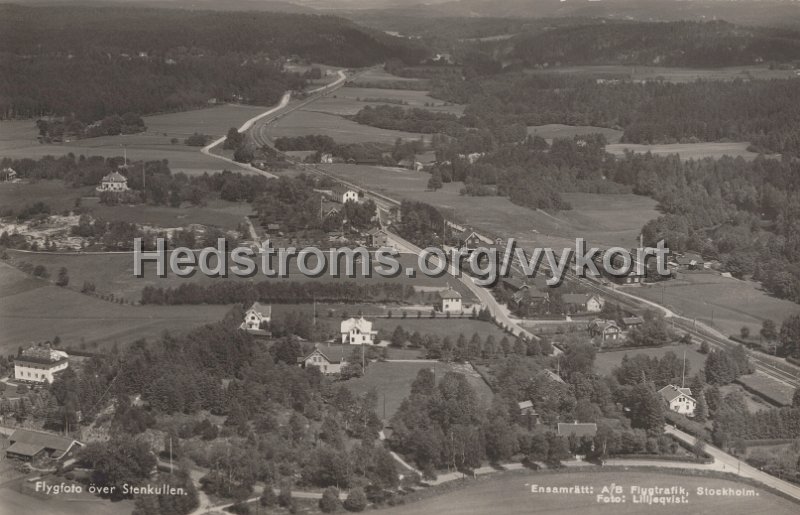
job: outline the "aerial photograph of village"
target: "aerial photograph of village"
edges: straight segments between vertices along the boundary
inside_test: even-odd
[[[371,512],[382,515],[663,514],[800,514],[800,0],[0,0],[0,515],[242,515]]]

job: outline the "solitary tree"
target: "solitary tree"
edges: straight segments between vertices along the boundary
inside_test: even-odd
[[[749,327],[745,326],[742,326],[740,330],[740,334],[742,339],[744,340],[748,339],[750,335],[750,331]]]
[[[68,272],[66,267],[61,267],[59,271],[56,283],[57,286],[66,287],[69,283],[69,277]]]
[[[435,191],[442,188],[443,184],[441,173],[437,170],[434,170],[431,175],[427,184],[427,188],[430,190]]]

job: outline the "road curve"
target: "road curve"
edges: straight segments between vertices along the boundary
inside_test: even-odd
[[[201,149],[202,153],[208,156],[225,161],[234,165],[265,176],[269,178],[277,178],[277,176],[271,173],[260,169],[253,166],[248,163],[241,163],[237,162],[232,159],[213,153],[212,149],[222,143],[227,138],[224,136],[212,142]],[[243,133],[250,129],[256,122],[263,118],[271,115],[287,106],[291,98],[291,92],[285,92],[280,101],[277,105],[262,113],[246,121],[238,130],[239,133]]]
[[[722,466],[722,471],[731,473],[745,478],[749,478],[791,497],[796,500],[800,501],[800,486],[789,483],[755,468],[715,447],[707,444],[704,449],[706,453],[710,455],[714,458],[716,463]],[[690,445],[694,445],[696,438],[691,435],[671,426],[667,425],[665,428],[665,432],[672,435]]]

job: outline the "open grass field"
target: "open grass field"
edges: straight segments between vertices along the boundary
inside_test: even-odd
[[[435,497],[379,511],[387,515],[482,515],[501,512],[505,515],[579,513],[583,515],[639,515],[643,513],[710,515],[721,513],[728,515],[742,515],[759,514],[782,515],[797,514],[797,504],[755,487],[724,479],[684,476],[662,472],[613,470],[606,472],[575,472],[555,474],[520,473],[490,477]],[[667,487],[675,485],[686,488],[689,494],[688,504],[671,507],[654,505],[634,504],[630,490],[633,485],[644,487]],[[758,495],[750,497],[722,496],[698,496],[695,489],[699,486],[714,488],[754,488]],[[622,485],[627,502],[614,504],[601,504],[595,499],[603,487],[611,484]],[[531,493],[532,484],[552,487],[589,486],[594,488],[594,494],[559,494]]]
[[[424,91],[374,88],[364,88],[349,86],[340,89],[331,95],[323,98],[309,105],[305,110],[322,112],[339,115],[353,115],[367,105],[379,105],[387,102],[372,100],[385,99],[406,102],[406,104],[396,104],[404,108],[423,108],[430,111],[439,112],[444,112],[461,115],[464,109],[464,105],[447,105],[441,100],[432,98]]]
[[[374,67],[360,71],[357,76],[353,80],[354,84],[376,82],[421,82],[423,79],[401,77],[393,75],[387,72],[381,67]]]
[[[93,187],[75,188],[67,186],[63,181],[55,180],[42,180],[34,182],[0,183],[0,206],[18,210],[37,201],[41,201],[50,206],[52,214],[74,209],[76,199],[86,195],[95,195]]]
[[[656,202],[646,197],[626,194],[606,195],[576,193],[563,195],[575,209],[551,214],[541,211],[535,211],[512,203],[505,197],[472,197],[460,195],[461,183],[450,183],[436,191],[427,191],[428,174],[395,168],[340,164],[321,166],[329,173],[397,199],[414,199],[440,207],[448,216],[453,216],[462,223],[504,237],[514,237],[526,248],[535,246],[575,247],[575,237],[582,237],[594,245],[633,247],[636,243],[643,224],[648,220],[657,217]]]
[[[710,158],[717,159],[724,156],[739,157],[749,160],[753,159],[760,154],[746,150],[750,143],[744,142],[731,142],[725,143],[705,142],[703,143],[686,143],[646,145],[642,144],[619,143],[607,145],[606,149],[609,153],[620,155],[628,151],[636,153],[645,153],[649,152],[655,155],[662,155],[678,154],[682,160]]]
[[[230,127],[239,127],[245,121],[265,111],[265,107],[239,105],[223,105],[201,109],[142,117],[148,129],[145,133],[84,139],[58,144],[39,144],[36,138],[37,134],[33,120],[0,122],[0,157],[25,158],[37,159],[46,155],[64,155],[70,153],[77,155],[97,155],[111,157],[123,155],[123,148],[127,148],[128,158],[132,160],[156,160],[167,159],[173,172],[199,173],[230,169],[232,165],[202,154],[199,148],[183,145],[183,139],[196,132],[218,137],[224,135]],[[178,138],[178,143],[171,143],[172,138]]]
[[[448,372],[456,372],[465,374],[470,384],[475,390],[480,400],[487,402],[491,399],[492,393],[490,389],[479,375],[468,365],[451,364],[438,362],[375,362],[368,366],[365,376],[343,382],[353,393],[362,394],[375,387],[378,394],[377,415],[383,419],[390,420],[404,399],[408,397],[411,385],[419,370],[426,368],[435,370],[437,382]]]
[[[624,131],[609,128],[590,126],[573,126],[561,124],[548,124],[536,126],[528,126],[528,135],[537,135],[547,140],[551,140],[555,138],[571,138],[576,136],[600,133],[604,135],[608,143],[618,143]]]
[[[143,269],[145,276],[141,278],[134,277],[133,272],[134,262],[132,253],[95,254],[61,253],[61,254],[24,252],[9,250],[8,254],[13,263],[18,265],[23,262],[45,266],[54,278],[61,267],[67,267],[70,279],[70,288],[80,289],[86,280],[94,283],[98,293],[110,294],[132,301],[139,301],[142,289],[146,286],[167,287],[176,287],[189,281],[201,284],[209,284],[213,281],[227,280],[250,281],[284,280],[280,278],[270,278],[258,274],[253,279],[241,278],[232,274],[226,279],[212,278],[198,272],[192,278],[180,278],[169,272],[166,278],[157,277],[155,263],[146,262]],[[404,275],[390,278],[383,278],[377,275],[366,277],[362,275],[360,267],[356,268],[357,276],[337,278],[326,275],[316,278],[308,277],[298,272],[294,259],[289,269],[289,276],[286,280],[307,281],[354,281],[360,284],[367,282],[385,282],[432,288],[445,288],[449,283],[447,277],[430,277],[418,272],[413,280]],[[457,280],[451,286],[460,292],[466,302],[470,302],[475,298],[466,287]],[[402,255],[398,259],[404,270],[407,266],[416,268],[416,257],[409,255]]]
[[[382,129],[360,124],[337,115],[307,110],[299,109],[288,114],[269,126],[266,131],[269,138],[302,136],[310,134],[320,134],[332,137],[336,142],[342,144],[372,142],[392,144],[399,138],[408,140],[420,138],[423,134],[401,131]],[[335,103],[337,98],[330,101]]]
[[[635,80],[660,80],[677,83],[686,82],[693,82],[699,79],[704,80],[733,80],[794,78],[798,77],[795,70],[771,70],[768,65],[723,67],[724,68],[691,68],[648,66],[600,65],[588,65],[586,66],[571,66],[551,68],[545,71],[539,70],[530,70],[529,73],[557,73],[586,75],[601,78],[615,78]]]
[[[715,273],[696,273],[694,274],[680,274],[677,279],[650,286],[627,290],[631,293],[655,302],[661,303],[663,286],[664,304],[671,309],[687,317],[693,317],[715,327],[727,335],[738,335],[742,326],[748,326],[752,334],[758,334],[763,320],[770,318],[778,323],[798,312],[798,305],[787,300],[778,299],[764,292],[756,282],[723,277]]]
[[[110,206],[99,203],[99,199],[95,201],[85,200],[83,206],[91,209],[93,215],[108,221],[122,221],[166,228],[184,227],[189,224],[198,224],[216,227],[225,230],[236,230],[253,211],[247,203],[232,202],[218,199],[209,201],[205,206],[187,206],[179,208],[174,208],[166,206],[140,205],[124,205]]]
[[[660,358],[668,352],[673,352],[679,360],[682,360],[684,351],[686,352],[686,376],[688,377],[703,369],[704,367],[706,356],[697,351],[697,346],[677,345],[673,346],[666,346],[658,348],[649,348],[641,349],[631,348],[607,352],[603,352],[597,353],[595,361],[595,369],[598,374],[603,375],[610,375],[615,368],[619,366],[625,354],[630,358],[639,354],[643,354],[651,358],[656,357]]]
[[[60,336],[63,345],[90,350],[104,348],[115,343],[124,344],[142,338],[156,338],[166,330],[177,334],[203,324],[221,319],[230,308],[223,306],[144,306],[140,307],[116,304],[87,296],[73,290],[57,287],[45,281],[32,278],[4,263],[0,263],[0,353],[15,352],[19,346]]]

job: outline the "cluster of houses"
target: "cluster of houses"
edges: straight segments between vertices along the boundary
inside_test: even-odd
[[[55,460],[59,461],[74,455],[77,450],[85,445],[74,439],[47,432],[27,429],[16,429],[9,438],[9,444],[5,453],[7,458],[28,462],[43,460]]]
[[[21,354],[14,358],[14,376],[15,380],[26,383],[39,384],[49,384],[53,382],[57,374],[67,369],[69,365],[69,357],[67,353],[63,351],[53,349],[48,342],[41,346],[35,345],[23,350]]]

